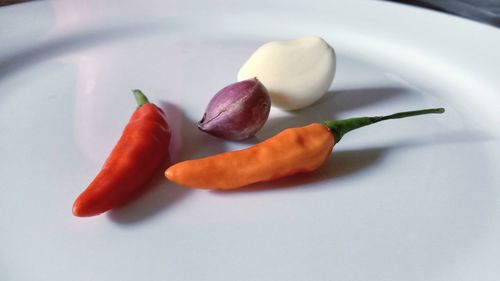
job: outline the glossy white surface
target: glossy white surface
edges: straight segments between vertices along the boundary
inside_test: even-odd
[[[287,1],[150,1],[143,3],[117,1],[40,1],[0,8],[0,193],[0,280],[456,280],[497,280],[500,275],[500,187],[499,96],[500,30],[483,25],[428,11],[377,1],[322,1],[314,5]],[[150,192],[125,208],[88,220],[71,216],[72,201],[93,178],[135,107],[130,90],[138,87],[168,112],[175,137],[172,152],[175,161],[243,147],[253,143],[228,143],[199,132],[195,125],[215,91],[234,81],[238,69],[255,48],[270,40],[294,38],[313,33],[321,36],[334,46],[338,56],[337,73],[329,94],[307,110],[291,113],[275,110],[255,141],[268,137],[282,129],[324,119],[388,113],[444,105],[447,114],[386,122],[351,133],[338,144],[328,162],[318,172],[235,192],[212,192],[184,189],[159,178]]]

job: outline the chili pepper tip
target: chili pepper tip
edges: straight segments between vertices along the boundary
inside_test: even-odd
[[[141,107],[142,105],[150,103],[146,96],[142,93],[142,91],[138,89],[134,89],[133,92],[135,98],[137,103],[137,108]]]

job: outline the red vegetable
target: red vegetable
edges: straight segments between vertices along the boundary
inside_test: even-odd
[[[134,94],[137,101],[138,107],[130,119],[123,132],[121,137],[104,164],[101,170],[93,181],[79,196],[74,203],[72,211],[75,216],[84,217],[97,215],[125,204],[141,193],[144,189],[145,185],[161,167],[167,155],[171,135],[166,118],[162,110],[148,101],[141,91],[134,89]]]

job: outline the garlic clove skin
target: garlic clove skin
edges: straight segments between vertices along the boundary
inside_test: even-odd
[[[272,101],[272,105],[285,110],[294,110],[303,108],[312,104],[321,98],[326,92],[334,79],[336,67],[336,55],[334,49],[330,46],[321,38],[317,36],[308,36],[293,40],[272,41],[263,45],[256,50],[240,69],[237,78],[239,82],[256,76],[264,85],[268,90]]]
[[[260,130],[267,120],[270,112],[271,102],[268,91],[257,78],[250,79],[231,84],[220,90],[211,100],[202,119],[198,124],[198,128],[207,133],[223,139],[232,140],[242,140],[254,136],[256,132]]]

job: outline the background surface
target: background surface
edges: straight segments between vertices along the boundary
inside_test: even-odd
[[[439,11],[445,12],[493,25],[499,27],[500,25],[500,0],[405,0],[392,0],[395,2],[414,5],[433,9]]]
[[[409,4],[449,13],[496,26],[500,26],[500,0],[388,0],[405,4]],[[23,0],[0,0],[0,6],[24,2]]]

